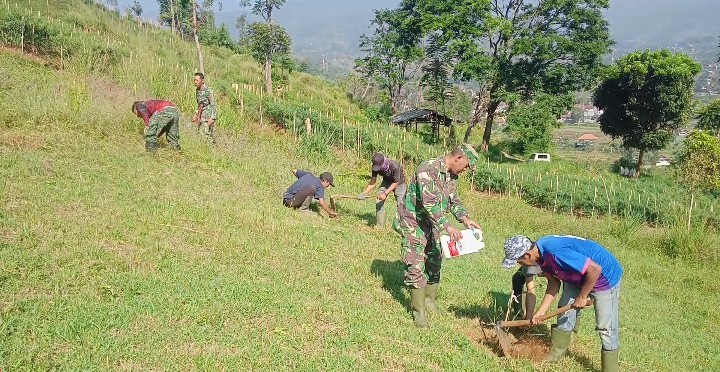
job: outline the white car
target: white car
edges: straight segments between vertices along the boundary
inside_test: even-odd
[[[550,154],[546,153],[532,153],[528,161],[531,162],[550,162],[551,160]]]

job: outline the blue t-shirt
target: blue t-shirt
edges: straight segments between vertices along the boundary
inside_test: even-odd
[[[573,236],[553,236],[541,237],[536,243],[543,261],[538,263],[543,272],[555,276],[561,280],[581,287],[587,270],[592,260],[602,268],[601,274],[592,291],[604,291],[615,287],[620,281],[623,270],[616,258],[600,244],[591,240]]]
[[[315,187],[314,198],[319,199],[323,199],[325,190],[322,184],[320,179],[309,172],[302,170],[298,169],[295,174],[298,179],[289,187],[283,195],[283,200],[290,200],[299,192],[305,189],[309,186]]]

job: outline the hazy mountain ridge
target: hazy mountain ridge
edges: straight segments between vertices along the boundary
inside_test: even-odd
[[[688,52],[705,63],[714,62],[718,53],[717,38],[720,33],[720,24],[715,19],[720,12],[720,1],[716,0],[611,0],[606,16],[610,22],[612,36],[616,42],[615,58],[634,50],[644,49],[671,48]],[[358,45],[360,35],[371,33],[370,24],[374,9],[395,7],[399,0],[369,0],[361,1],[339,0],[290,0],[275,13],[276,19],[286,27],[293,40],[293,50],[297,55],[319,62],[324,58],[330,64],[345,64],[361,54]],[[226,23],[233,35],[237,34],[235,27],[237,17],[244,13],[236,1],[223,1],[223,11],[216,14],[218,24]],[[157,3],[153,0],[144,0],[140,2],[146,9],[145,16],[157,18]],[[130,4],[133,0],[120,0],[121,7]],[[216,10],[220,2],[216,1]]]

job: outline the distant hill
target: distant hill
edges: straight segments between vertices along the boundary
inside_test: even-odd
[[[718,53],[717,38],[720,33],[720,24],[715,18],[720,12],[720,0],[611,0],[611,5],[606,15],[610,22],[612,35],[616,42],[616,57],[637,49],[677,48],[688,52],[694,49],[695,57],[705,61],[713,60]],[[358,43],[360,35],[371,33],[370,21],[373,17],[373,9],[395,7],[400,1],[392,0],[340,1],[335,0],[290,0],[276,14],[278,20],[287,28],[293,39],[293,48],[296,54],[318,62],[325,58],[329,64],[340,66],[352,64],[352,60],[360,54]],[[224,1],[224,11],[217,13],[217,21],[228,25],[232,34],[236,34],[235,25],[237,17],[243,12],[235,2]],[[147,17],[157,17],[157,2],[153,0],[141,0]],[[120,0],[121,7],[129,5],[132,0]]]

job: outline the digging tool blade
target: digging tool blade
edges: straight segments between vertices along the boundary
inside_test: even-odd
[[[500,327],[500,323],[494,325],[495,330],[499,344],[502,350],[503,356],[509,356],[511,348],[511,342],[508,335],[504,329]]]

